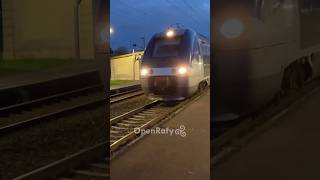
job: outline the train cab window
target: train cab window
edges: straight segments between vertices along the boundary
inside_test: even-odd
[[[181,38],[176,38],[174,39],[169,39],[171,40],[165,39],[160,39],[156,41],[154,49],[152,55],[152,57],[157,58],[170,57],[174,57],[179,55],[180,46]]]

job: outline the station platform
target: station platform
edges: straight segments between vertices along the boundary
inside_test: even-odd
[[[149,179],[158,180],[178,179],[189,180],[205,180],[210,179],[210,93],[208,92],[192,104],[187,107],[175,117],[159,127],[174,129],[179,129],[181,125],[186,126],[186,136],[184,137],[177,135],[147,135],[120,154],[114,159],[111,160],[110,167],[110,179],[115,180],[145,180]]]
[[[16,87],[24,86],[32,84],[39,83],[66,77],[74,76],[78,74],[81,74],[95,71],[97,67],[95,63],[78,63],[80,64],[75,63],[75,64],[66,65],[62,67],[43,70],[44,71],[39,71],[26,73],[3,77],[0,77],[0,89],[6,89]]]
[[[235,179],[256,180],[273,180],[288,179],[292,180],[311,179],[320,179],[319,167],[320,157],[320,145],[319,141],[320,137],[320,91],[318,90],[311,95],[289,109],[287,113],[275,122],[271,127],[261,134],[256,137],[250,142],[221,163],[213,167],[212,178],[218,180],[231,180]]]

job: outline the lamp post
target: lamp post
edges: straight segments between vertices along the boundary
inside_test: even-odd
[[[147,49],[146,48],[146,44],[145,37],[141,37],[141,38],[143,41],[143,47],[144,49],[143,50]]]
[[[133,62],[133,80],[135,80],[135,65],[136,59],[134,47],[132,52]]]

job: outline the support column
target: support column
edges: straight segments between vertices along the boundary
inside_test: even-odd
[[[6,59],[15,59],[15,39],[14,37],[15,35],[14,30],[15,32],[14,26],[15,22],[14,21],[14,1],[16,0],[2,0],[2,7],[3,35],[3,58]]]

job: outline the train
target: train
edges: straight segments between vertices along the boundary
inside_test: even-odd
[[[169,102],[183,100],[191,96],[199,90],[201,90],[210,85],[210,43],[208,38],[188,28],[173,28],[171,27],[163,31],[154,34],[154,36],[149,41],[141,61],[140,70],[140,78],[141,86],[146,95],[151,99]]]
[[[213,6],[212,29],[213,32],[211,44],[212,49],[212,81],[213,87],[212,100],[211,104],[212,108],[213,121],[219,122],[238,119],[249,114],[256,111],[270,102],[280,94],[284,94],[290,90],[300,88],[307,82],[319,77],[320,67],[320,1],[316,0],[247,0],[240,1],[235,0],[225,0],[221,1],[214,1]]]

